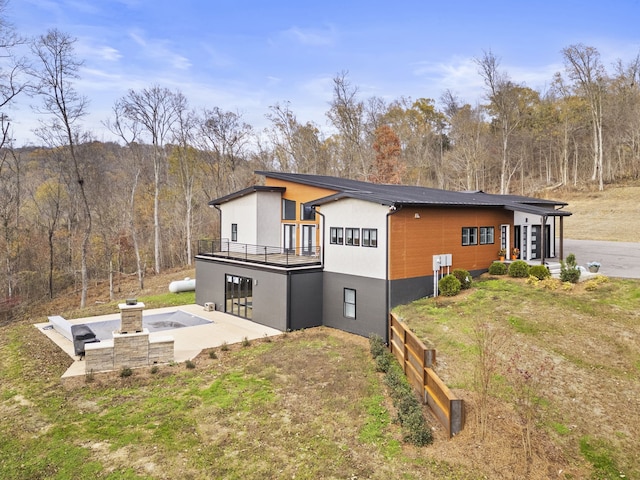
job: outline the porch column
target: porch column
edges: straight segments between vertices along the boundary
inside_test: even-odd
[[[546,237],[546,225],[547,217],[548,216],[545,215],[541,216],[541,237],[540,241],[541,247],[541,265],[544,265],[545,261],[546,253],[545,249]]]
[[[564,257],[563,252],[563,221],[564,217],[560,215],[559,220],[560,218],[560,224],[559,245],[559,260],[563,260]]]

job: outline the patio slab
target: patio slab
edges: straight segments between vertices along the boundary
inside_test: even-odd
[[[249,320],[216,311],[205,311],[201,305],[193,305],[144,310],[143,315],[169,312],[177,310],[182,310],[212,322],[207,324],[173,329],[150,333],[150,339],[171,336],[174,340],[174,362],[182,362],[195,358],[204,349],[219,347],[224,343],[229,344],[239,343],[245,339],[253,340],[283,334],[279,330],[253,322]],[[73,343],[51,327],[51,323],[47,322],[34,325],[38,330],[49,338],[74,360],[73,364],[67,369],[62,378],[81,375],[85,375],[85,362],[75,355]],[[86,324],[90,327],[92,322],[120,319],[120,313],[109,315],[68,320],[72,324]]]

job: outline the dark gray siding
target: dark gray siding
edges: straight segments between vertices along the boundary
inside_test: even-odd
[[[314,271],[312,272],[293,272],[291,275],[290,305],[291,304],[289,329],[294,330],[313,327],[322,325],[323,318],[322,314],[323,310],[323,271]]]
[[[415,300],[426,297],[430,297],[434,295],[434,276],[419,277],[399,280],[390,281],[390,308],[392,309],[397,306],[407,304]],[[470,271],[471,276],[475,277],[487,271],[487,269]]]
[[[227,274],[253,278],[253,296],[252,321],[284,331],[288,329],[294,330],[322,325],[322,270],[275,270],[222,262],[196,256],[196,304],[203,305],[207,302],[215,302],[217,310],[224,311],[225,283]]]
[[[217,310],[224,311],[225,283],[227,274],[253,278],[253,296],[252,321],[264,325],[284,331],[286,330],[287,310],[286,306],[287,290],[287,278],[285,274],[251,268],[240,265],[213,261],[196,257],[196,303],[202,305],[207,302],[215,302]]]
[[[323,324],[335,328],[364,336],[374,333],[386,338],[387,332],[386,289],[384,280],[328,272],[324,272],[323,287],[324,298],[323,303]],[[343,305],[344,299],[344,288],[350,288],[356,290],[356,318],[354,319],[344,317]]]

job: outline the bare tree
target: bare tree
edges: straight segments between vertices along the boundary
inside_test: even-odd
[[[211,195],[207,190],[209,198],[216,197],[234,190],[241,186],[243,182],[239,177],[239,167],[245,159],[247,148],[253,136],[253,131],[251,126],[242,120],[242,114],[223,110],[215,106],[213,109],[205,109],[199,132],[199,143],[202,149],[207,153],[209,158],[207,175],[214,180],[215,195]]]
[[[606,89],[606,75],[600,60],[599,52],[593,47],[586,46],[582,44],[575,44],[562,50],[565,62],[565,67],[569,78],[575,82],[576,89],[587,99],[590,109],[592,123],[593,143],[593,156],[594,154],[592,181],[598,180],[599,190],[604,190],[603,179],[603,101]]]
[[[509,78],[507,74],[499,70],[499,61],[491,51],[484,53],[483,58],[475,60],[487,88],[487,98],[489,102],[489,111],[492,115],[500,131],[501,143],[500,194],[508,193],[508,184],[511,173],[514,169],[510,162],[509,151],[509,143],[512,135],[520,123],[521,117],[517,86]]]
[[[81,308],[86,305],[88,286],[87,257],[92,224],[91,219],[91,211],[87,197],[85,179],[81,162],[77,150],[81,135],[79,124],[80,119],[86,114],[87,100],[76,91],[72,82],[79,77],[78,72],[83,63],[76,58],[74,50],[75,39],[57,29],[51,29],[48,33],[37,38],[32,46],[32,50],[38,61],[38,67],[31,73],[37,81],[37,91],[44,104],[35,110],[50,116],[36,132],[40,138],[53,145],[63,146],[67,152],[70,162],[69,173],[79,194],[82,206],[84,229],[81,251],[81,275],[82,281]]]
[[[161,230],[159,209],[161,176],[166,165],[167,155],[165,148],[167,142],[170,138],[173,127],[179,117],[179,112],[186,108],[186,99],[181,92],[172,92],[168,89],[156,85],[141,91],[130,90],[127,95],[116,102],[116,109],[122,113],[121,123],[124,119],[128,120],[130,130],[139,132],[142,138],[149,140],[152,146],[153,152],[154,186],[154,269],[157,274],[161,272]]]

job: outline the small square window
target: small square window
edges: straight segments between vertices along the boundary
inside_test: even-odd
[[[362,247],[377,247],[377,229],[366,229],[362,228]]]
[[[345,228],[345,245],[360,246],[360,228]]]
[[[344,233],[344,229],[340,227],[330,227],[330,243],[333,244],[337,244],[341,245],[345,242],[343,237]]]
[[[308,204],[301,204],[300,206],[301,214],[300,216],[301,220],[315,220],[316,211]]]
[[[480,244],[494,244],[494,234],[495,230],[494,227],[480,227]]]
[[[477,227],[462,227],[462,245],[465,246],[473,245],[477,245]]]

